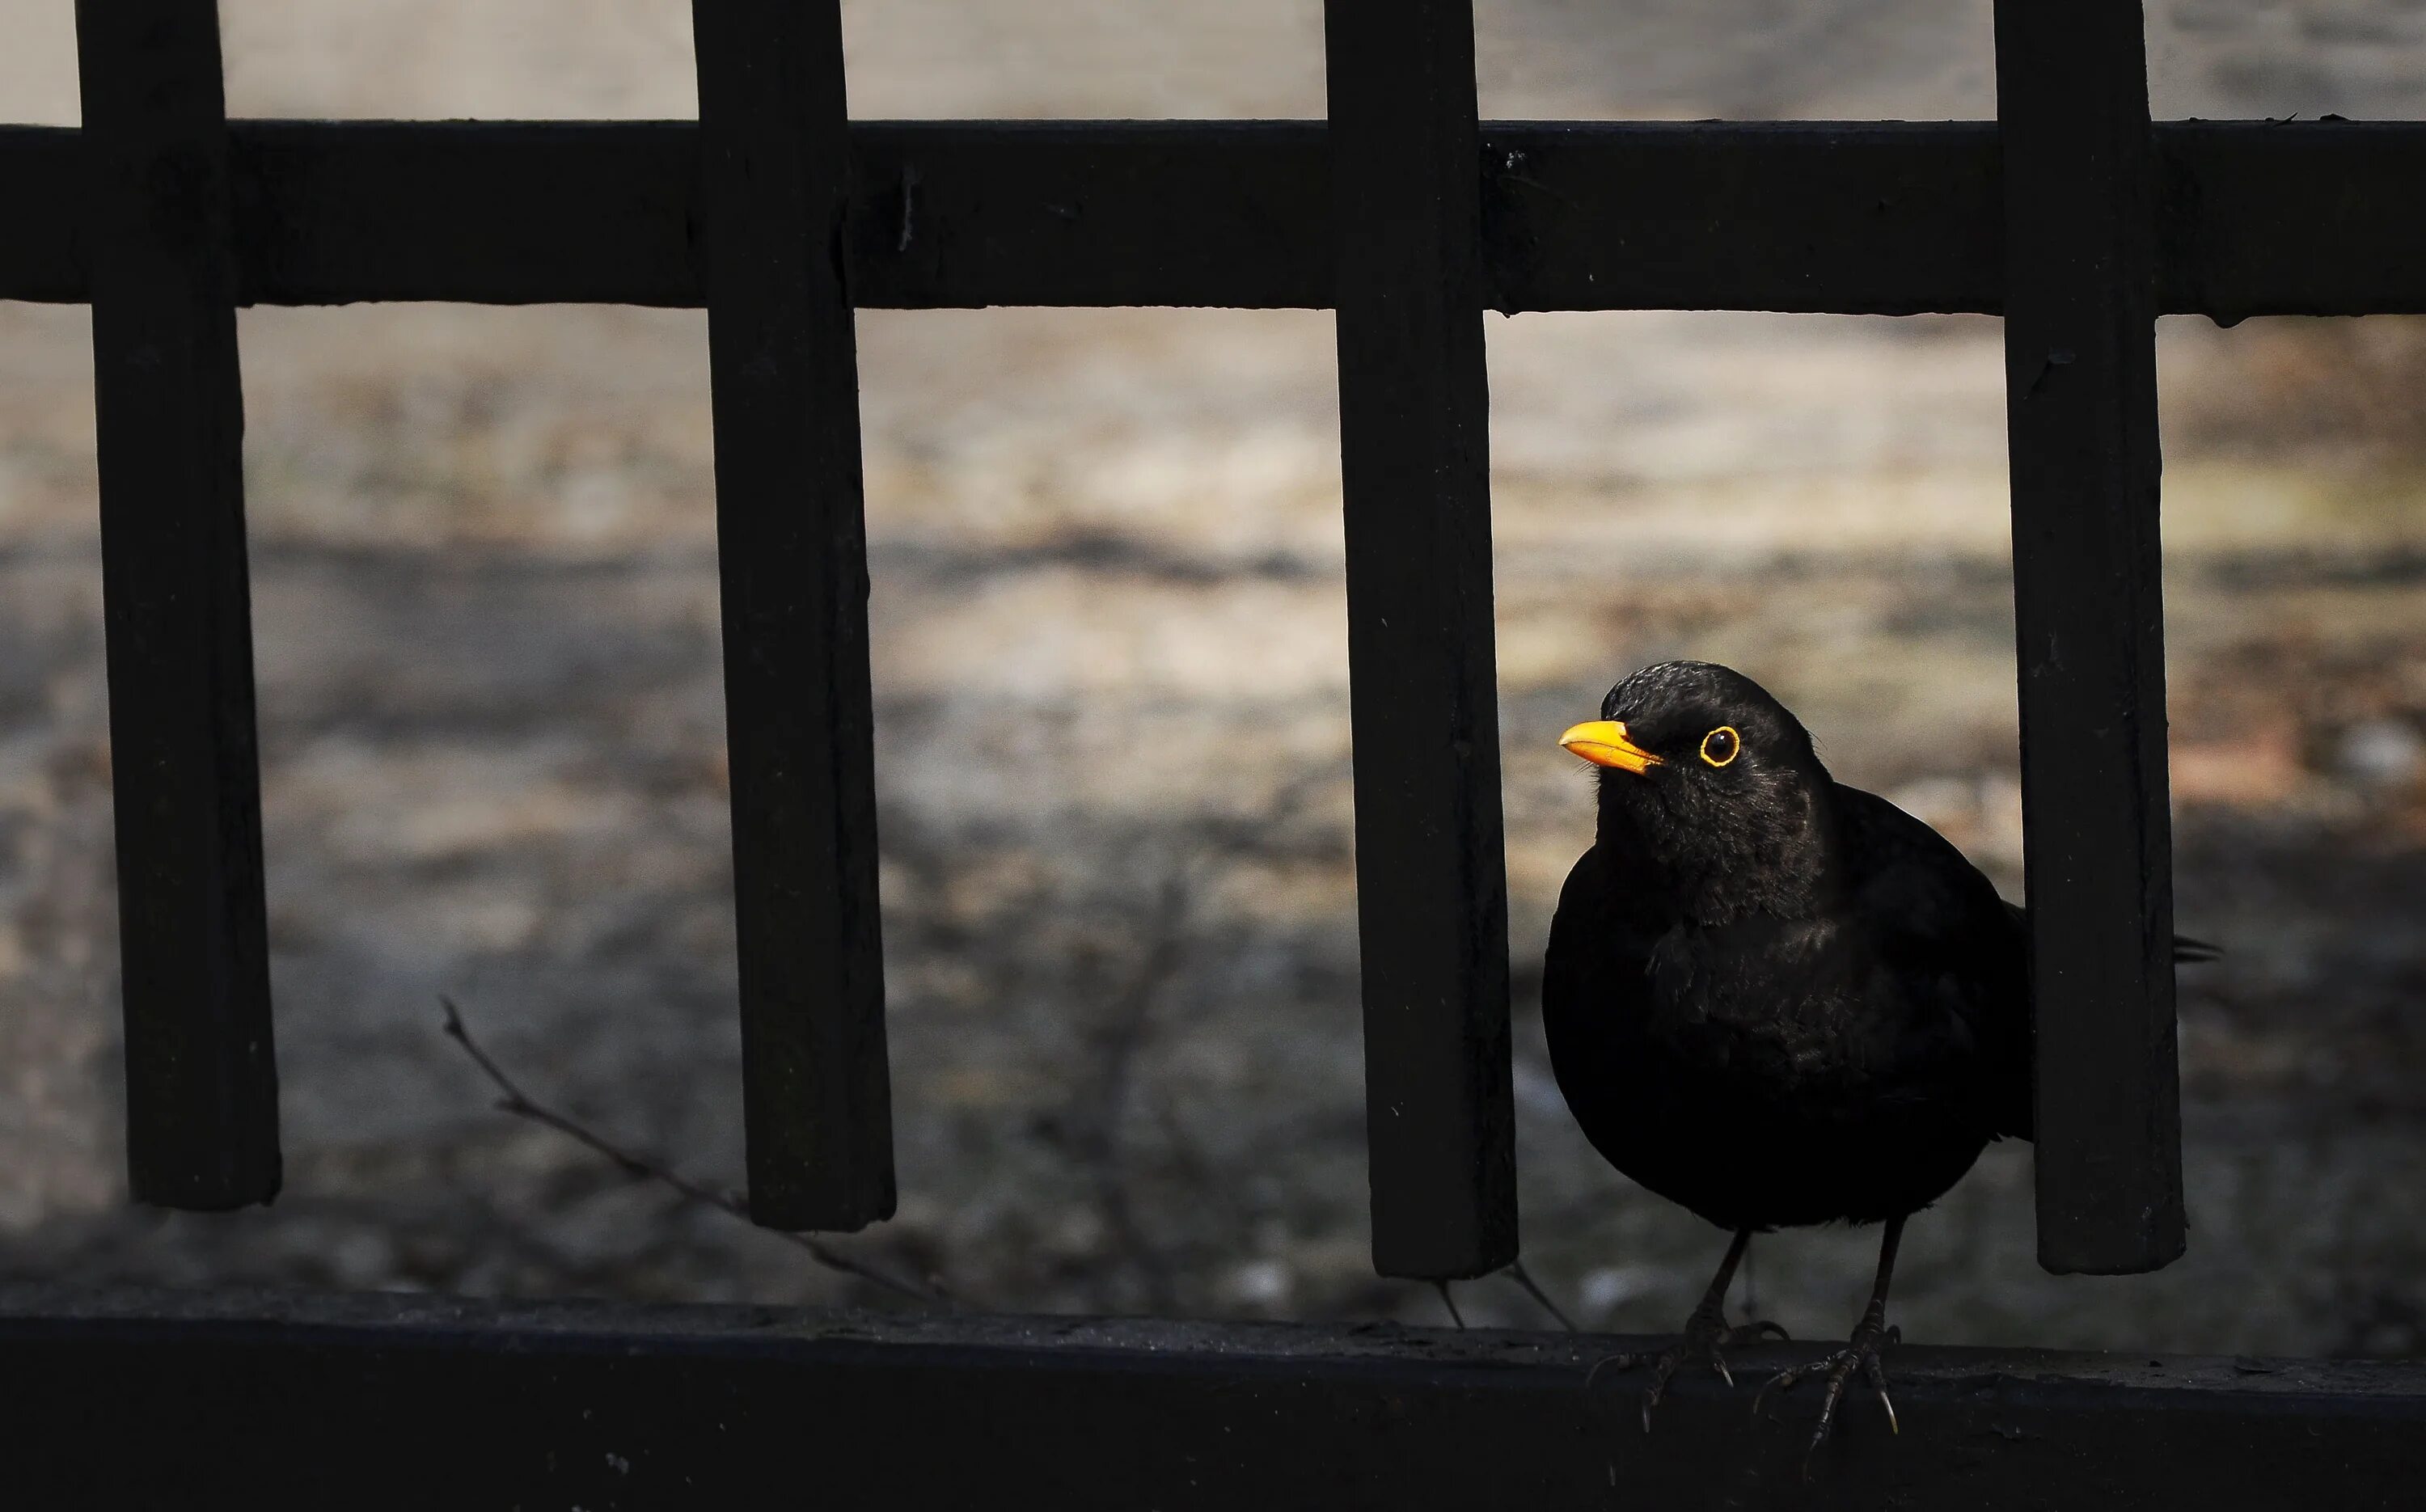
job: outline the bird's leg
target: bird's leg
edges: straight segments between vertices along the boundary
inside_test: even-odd
[[[1684,1362],[1698,1357],[1707,1359],[1715,1373],[1732,1388],[1734,1382],[1723,1357],[1723,1350],[1771,1333],[1781,1340],[1790,1337],[1781,1326],[1764,1319],[1731,1327],[1724,1322],[1723,1300],[1736,1270],[1749,1247],[1751,1230],[1738,1231],[1711,1284],[1688,1319],[1679,1341],[1657,1356],[1631,1354],[1613,1356],[1597,1362],[1587,1376],[1587,1388],[1605,1367],[1627,1371],[1647,1364],[1653,1367],[1653,1379],[1643,1397],[1642,1413],[1644,1431],[1649,1432],[1651,1410],[1661,1402],[1667,1385]]]
[[[1882,1402],[1892,1431],[1900,1432],[1880,1356],[1883,1346],[1900,1341],[1900,1330],[1886,1327],[1884,1313],[1904,1218],[1897,1217],[1885,1225],[1876,1278],[1870,1299],[1846,1347],[1809,1364],[1789,1369],[1770,1379],[1756,1395],[1753,1408],[1757,1415],[1770,1390],[1789,1391],[1801,1380],[1823,1375],[1827,1385],[1820,1414],[1805,1454],[1803,1474],[1809,1480],[1813,1457],[1832,1430],[1840,1401],[1853,1374],[1858,1370]]]

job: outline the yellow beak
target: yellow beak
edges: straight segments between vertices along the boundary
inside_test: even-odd
[[[1631,742],[1623,721],[1590,721],[1571,727],[1561,738],[1562,748],[1594,764],[1621,769],[1640,776],[1650,767],[1664,764],[1663,760]]]

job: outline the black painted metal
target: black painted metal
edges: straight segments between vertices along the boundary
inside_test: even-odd
[[[101,530],[125,1033],[128,1166],[132,1194],[143,1203],[218,1211],[271,1200],[282,1179],[267,961],[241,454],[243,434],[220,67],[215,6],[169,0],[81,0],[76,8],[89,213],[87,229],[94,351]]]
[[[2156,185],[2137,0],[2000,0],[1996,8],[2008,271],[2005,326],[2025,831],[2036,1036],[2036,1172],[2039,1260],[2051,1272],[2153,1271],[2181,1255],[2184,1241],[2172,943],[2173,925],[2159,523],[2159,446],[2156,376]]]
[[[1326,8],[1336,262],[1338,378],[1345,521],[1356,863],[1374,1266],[1383,1275],[1443,1279],[1478,1276],[1512,1262],[1517,1249],[1505,874],[1496,716],[1480,193],[1470,0],[1328,0]]]
[[[896,1200],[879,919],[866,569],[853,318],[843,261],[849,157],[840,21],[836,0],[699,0],[693,14],[701,104],[702,265],[708,300],[751,1215],[763,1226],[851,1231],[893,1214]]]
[[[1485,301],[1505,310],[1696,308],[1884,314],[2001,312],[2003,196],[1994,123],[1483,123]],[[856,122],[849,286],[860,307],[1168,305],[1319,308],[1332,302],[1327,131],[1321,122]],[[241,302],[306,305],[372,300],[702,304],[690,237],[699,160],[689,123],[235,122],[231,144]],[[2159,310],[2231,320],[2270,314],[2426,313],[2426,122],[2160,122]],[[74,129],[0,127],[0,199],[11,220],[0,243],[0,298],[77,303],[88,298],[80,138]]]
[[[1594,1358],[1645,1341],[1364,1327],[808,1314],[771,1310],[496,1304],[403,1297],[194,1298],[0,1290],[0,1402],[13,1497],[27,1506],[323,1508],[784,1506],[1192,1508],[1898,1507],[2022,1512],[2316,1507],[2368,1512],[2411,1507],[2426,1470],[2426,1366],[2100,1357],[1903,1347],[1890,1358],[1900,1434],[1858,1392],[1806,1487],[1798,1473],[1814,1403],[1801,1391],[1755,1421],[1749,1379],[1806,1354],[1773,1344],[1736,1354],[1737,1391],[1702,1370],[1678,1376],[1650,1435],[1639,1425],[1640,1381],[1585,1378]]]
[[[874,892],[852,306],[1173,305],[1339,307],[1378,1265],[1405,1276],[1473,1275],[1513,1255],[1480,311],[1713,308],[2008,314],[2019,613],[2042,1026],[2042,1260],[2056,1270],[2147,1269],[2181,1244],[2171,1029],[2151,324],[2155,315],[2426,312],[2426,124],[2147,122],[2137,7],[2059,0],[1998,5],[2000,123],[1476,123],[1468,0],[1331,0],[1331,122],[846,122],[834,5],[700,4],[703,123],[224,122],[211,5],[86,1],[77,8],[86,129],[0,128],[0,298],[92,303],[129,1042],[130,1165],[139,1198],[202,1208],[267,1200],[279,1171],[261,893],[233,306],[397,299],[708,306],[714,351],[754,1197],[763,1222],[851,1229],[893,1205]],[[326,1300],[200,1303],[34,1292],[0,1295],[0,1405],[15,1484],[96,1505],[183,1501],[214,1474],[256,1505],[759,1501],[779,1486],[917,1506],[1049,1491],[1065,1504],[1570,1504],[1591,1500],[1800,1502],[1793,1434],[1746,1443],[1742,1399],[1695,1376],[1650,1439],[1581,1384],[1587,1344],[1299,1329],[856,1319]],[[2426,1388],[2418,1367],[2237,1366],[1915,1351],[1897,1356],[1904,1438],[1841,1433],[1822,1498],[1865,1505],[2395,1505],[2420,1478]],[[930,1453],[937,1424],[968,1433],[966,1452]],[[99,1449],[91,1422],[145,1426]]]

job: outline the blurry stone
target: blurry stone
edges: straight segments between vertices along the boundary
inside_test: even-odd
[[[1260,1310],[1280,1310],[1287,1304],[1295,1291],[1294,1278],[1288,1266],[1277,1259],[1266,1259],[1247,1263],[1233,1269],[1225,1279],[1224,1291],[1233,1301]]]
[[[1580,1298],[1587,1314],[1604,1316],[1627,1302],[1657,1292],[1668,1279],[1663,1272],[1651,1266],[1606,1266],[1593,1269],[1585,1275],[1580,1285]]]
[[[2380,789],[2404,787],[2415,781],[2426,765],[2426,743],[2408,721],[2385,717],[2361,723],[2344,732],[2337,752],[2337,764],[2344,774],[2368,786]]]

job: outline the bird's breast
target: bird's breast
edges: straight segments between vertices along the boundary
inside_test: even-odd
[[[1857,957],[1840,932],[1819,921],[1759,921],[1716,929],[1677,926],[1654,943],[1645,965],[1638,1027],[1643,1038],[1686,1064],[1747,1079],[1746,1091],[1758,1090],[1765,1082],[1804,1083],[1828,1077],[1831,1068],[1856,1049],[1848,1037],[1862,989]]]

